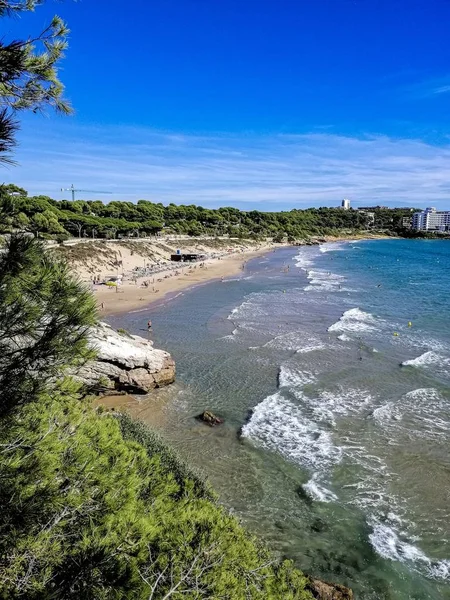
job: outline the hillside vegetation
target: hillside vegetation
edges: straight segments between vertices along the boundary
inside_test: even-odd
[[[66,265],[53,259],[34,238],[13,235],[0,258],[0,476],[0,598],[29,600],[81,598],[88,599],[173,600],[204,598],[238,600],[305,600],[312,597],[305,589],[307,579],[288,561],[278,562],[218,504],[214,492],[147,428],[128,418],[94,410],[85,391],[66,374],[92,356],[86,345],[86,333],[96,319],[92,295],[71,278]]]
[[[2,185],[0,189],[0,202],[6,217],[0,225],[2,232],[18,229],[32,232],[39,237],[54,237],[62,239],[67,236],[113,238],[122,236],[141,237],[161,232],[197,236],[201,235],[228,236],[242,238],[272,238],[276,241],[286,237],[292,240],[306,239],[312,236],[337,235],[343,231],[366,231],[370,229],[379,229],[398,234],[403,232],[402,219],[411,215],[412,209],[375,209],[373,222],[363,211],[335,208],[313,208],[281,212],[241,211],[237,208],[227,207],[216,209],[206,209],[199,206],[167,205],[140,200],[136,203],[115,201],[105,204],[100,201],[58,201],[45,196],[28,196],[26,190],[13,185]]]

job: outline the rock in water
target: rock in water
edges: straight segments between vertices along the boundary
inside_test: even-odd
[[[199,414],[198,419],[206,423],[211,426],[214,426],[219,425],[223,423],[223,419],[220,418],[213,414],[213,413],[209,411],[205,411],[200,415]]]
[[[354,596],[352,590],[344,586],[337,584],[332,584],[315,579],[309,577],[307,588],[315,599],[320,600],[353,600]]]
[[[89,345],[98,352],[96,360],[89,362],[76,372],[74,376],[90,387],[100,386],[110,390],[114,389],[133,393],[144,394],[157,387],[161,387],[172,383],[175,379],[175,364],[170,354],[162,350],[153,348],[153,342],[136,335],[119,333],[103,322],[92,329],[89,335]]]

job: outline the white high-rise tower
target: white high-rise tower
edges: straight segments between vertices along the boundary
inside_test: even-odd
[[[341,207],[345,210],[349,210],[350,208],[350,200],[348,199],[343,199],[341,205]]]

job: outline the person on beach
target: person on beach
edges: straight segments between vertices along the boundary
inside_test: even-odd
[[[150,319],[147,324],[147,328],[149,333],[153,332],[152,331],[152,323]]]

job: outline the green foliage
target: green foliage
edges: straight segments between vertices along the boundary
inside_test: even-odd
[[[57,76],[57,64],[62,57],[67,46],[68,29],[61,19],[55,16],[47,27],[37,35],[23,40],[15,40],[8,43],[0,40],[0,162],[12,162],[8,154],[15,145],[15,136],[18,126],[15,115],[18,111],[29,110],[36,112],[44,111],[48,106],[66,114],[72,112],[69,104],[62,99],[63,87]],[[33,10],[40,2],[36,0],[0,0],[0,17],[7,17],[23,11]]]
[[[27,402],[34,394],[44,390],[49,383],[60,374],[63,368],[78,365],[92,354],[87,350],[86,337],[88,329],[96,320],[95,302],[90,292],[71,276],[65,263],[53,260],[36,239],[14,234],[6,243],[5,250],[0,256],[0,388],[7,391],[0,396],[0,415],[7,412],[13,407]]]
[[[99,201],[56,201],[44,196],[28,197],[25,191],[15,186],[0,186],[0,207],[3,202],[10,218],[0,223],[6,231],[14,226],[38,234],[60,235],[65,231],[76,237],[117,238],[153,235],[161,231],[187,235],[229,236],[244,239],[261,239],[268,238],[281,241],[287,238],[292,241],[328,235],[354,234],[358,232],[366,232],[368,228],[402,234],[402,217],[411,215],[411,209],[375,209],[375,223],[371,226],[366,214],[356,210],[343,210],[339,208],[325,208],[266,213],[258,211],[244,212],[234,208],[206,209],[194,205],[182,206],[157,204],[142,200],[137,203],[115,201],[105,205]],[[23,216],[28,219],[28,223],[24,221]]]
[[[71,278],[65,265],[52,259],[34,237],[12,236],[0,261],[0,386],[2,390],[0,424],[0,598],[11,600],[71,600],[144,600],[220,598],[226,600],[309,600],[305,577],[289,562],[279,563],[220,506],[208,484],[167,448],[158,436],[126,416],[93,410],[81,387],[68,377],[68,367],[74,369],[90,355],[86,343],[87,331],[96,319],[92,294]]]
[[[161,463],[165,469],[172,474],[180,488],[181,493],[185,493],[185,486],[187,481],[194,486],[194,491],[198,496],[212,500],[217,500],[216,494],[200,473],[193,469],[182,460],[173,448],[168,447],[157,433],[148,428],[144,423],[133,419],[128,414],[116,414],[124,439],[129,440],[136,441],[146,449],[148,455],[152,457],[156,455],[160,455]]]
[[[16,144],[16,134],[19,128],[17,122],[5,107],[0,110],[0,162],[6,164],[14,164],[14,162],[10,156],[10,154]]]
[[[279,243],[283,242],[284,238],[284,236],[283,232],[278,232],[273,238],[273,242],[278,243]]]
[[[132,337],[128,331],[126,329],[122,328],[118,328],[116,332],[125,337],[131,338]]]
[[[0,0],[0,16],[11,15],[19,13],[25,11],[32,11],[37,5],[42,3],[42,0]]]
[[[0,422],[3,456],[0,466],[2,512],[0,516],[0,597],[32,600],[45,597],[96,599],[104,598],[163,599],[167,593],[176,598],[280,599],[309,597],[304,591],[305,579],[289,562],[273,566],[267,551],[242,529],[238,522],[213,501],[204,497],[188,477],[179,483],[164,455],[166,449],[161,445],[156,454],[151,442],[148,448],[123,437],[117,419],[106,413],[97,414],[78,398],[72,385],[66,382],[57,393],[47,394]]]

